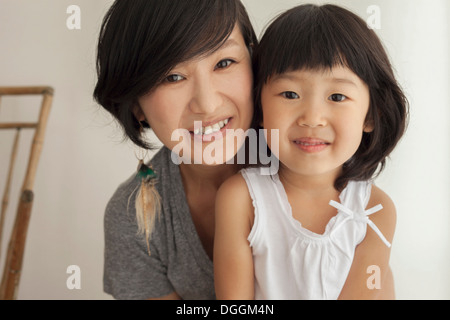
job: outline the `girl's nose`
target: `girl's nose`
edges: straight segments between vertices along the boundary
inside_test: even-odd
[[[298,116],[297,123],[299,126],[304,127],[314,128],[319,127],[323,127],[327,125],[327,121],[325,115],[325,110],[320,101],[312,101],[306,102],[305,100],[305,105],[301,109],[300,115]]]

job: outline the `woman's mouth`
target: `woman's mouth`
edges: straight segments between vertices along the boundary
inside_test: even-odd
[[[223,137],[226,129],[230,127],[230,123],[234,118],[227,118],[222,120],[221,120],[211,124],[211,123],[206,126],[202,126],[202,121],[195,122],[194,129],[190,132],[194,139],[199,139],[202,141],[211,141],[214,136],[216,140]]]

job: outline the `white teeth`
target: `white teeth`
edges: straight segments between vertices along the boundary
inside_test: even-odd
[[[218,132],[226,125],[229,123],[228,119],[222,121],[220,121],[214,125],[200,128],[195,128],[194,130],[194,134],[197,135],[202,134],[207,135]]]
[[[204,130],[204,134],[205,134],[207,135],[212,133],[213,131],[212,127],[211,126],[207,126]]]
[[[311,146],[322,145],[326,143],[311,143],[301,142],[296,143],[302,145],[307,146]]]
[[[217,123],[213,125],[212,128],[213,132],[215,132],[220,131],[221,127],[220,127],[219,123]]]

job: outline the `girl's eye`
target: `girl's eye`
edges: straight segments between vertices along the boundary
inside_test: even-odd
[[[330,96],[329,99],[330,100],[334,102],[342,102],[346,100],[348,98],[345,95],[341,94],[334,94]]]
[[[216,65],[215,69],[223,69],[228,67],[235,62],[234,60],[230,59],[223,59],[225,60],[222,60]]]
[[[172,83],[178,82],[184,79],[185,78],[180,75],[174,74],[167,76],[166,79],[167,82]]]
[[[288,92],[284,92],[280,94],[285,98],[290,100],[299,99],[298,93],[297,95],[295,92],[287,91]]]

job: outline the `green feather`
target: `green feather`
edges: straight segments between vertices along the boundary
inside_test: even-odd
[[[150,167],[142,163],[139,168],[137,174],[140,178],[145,179],[153,179],[157,176],[154,170]]]

